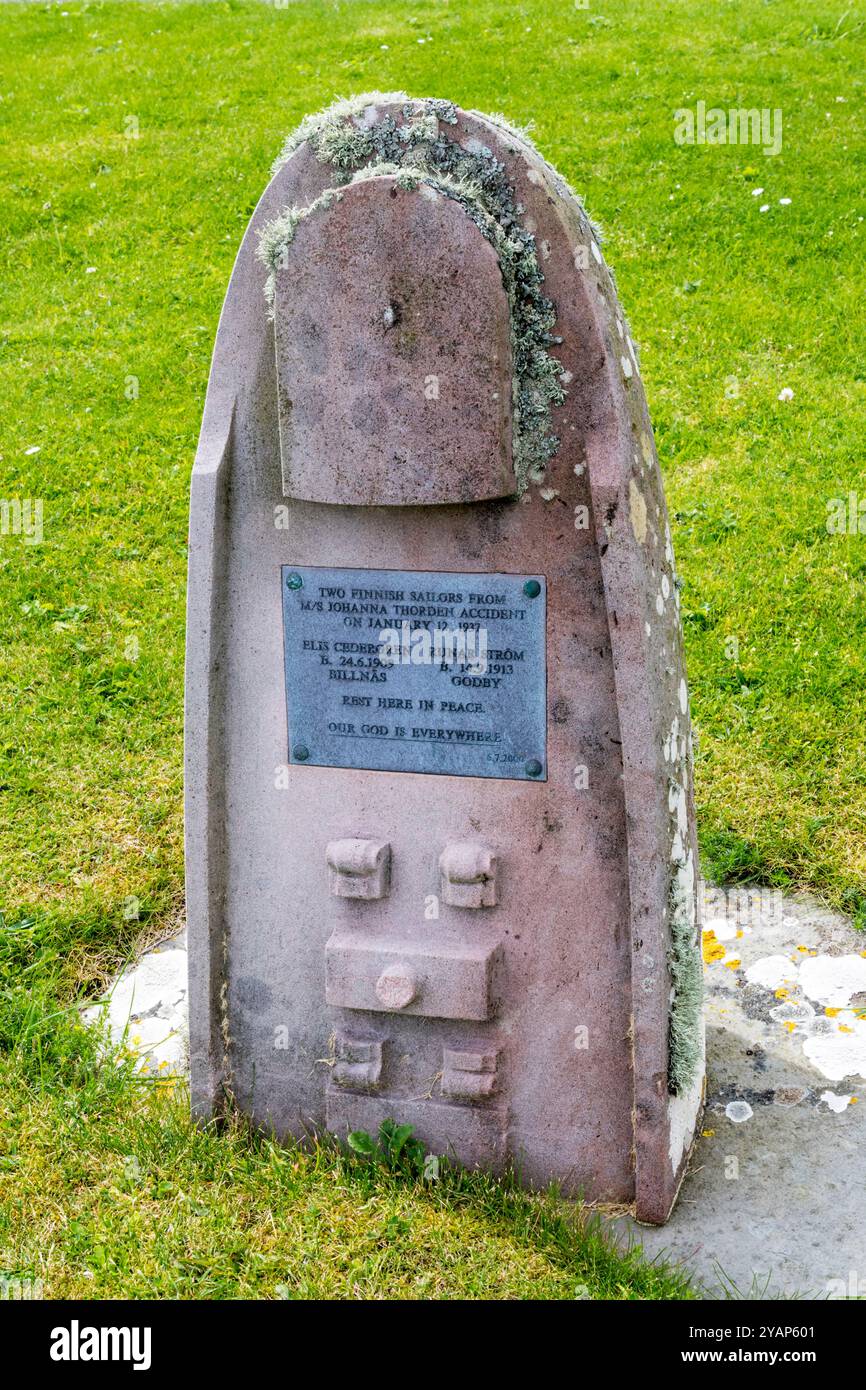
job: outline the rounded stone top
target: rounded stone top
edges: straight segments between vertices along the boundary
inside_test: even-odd
[[[354,505],[402,505],[467,502],[510,496],[517,490],[511,456],[512,362],[509,307],[496,252],[460,202],[424,182],[409,188],[394,175],[379,175],[345,187],[339,197],[300,220],[276,276],[274,308],[284,493],[296,499]]]

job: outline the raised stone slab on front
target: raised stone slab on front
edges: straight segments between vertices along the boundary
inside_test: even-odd
[[[526,1181],[633,1206],[640,1220],[664,1221],[675,1197],[702,1100],[703,1070],[690,725],[671,539],[637,356],[595,233],[575,195],[518,131],[449,103],[373,94],[306,121],[289,144],[243,240],[220,323],[192,487],[187,685],[187,850],[193,1107],[202,1116],[218,1113],[226,1097],[282,1136],[376,1128],[385,1117],[411,1124],[430,1149],[496,1170],[513,1161]]]

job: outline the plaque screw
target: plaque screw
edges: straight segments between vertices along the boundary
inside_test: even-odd
[[[297,590],[303,587],[303,580],[301,576],[295,572],[291,572],[286,579],[286,585],[289,590]]]
[[[293,751],[293,756],[296,761],[302,762],[307,760],[310,755],[309,750],[306,745],[299,744],[294,746]]]
[[[534,760],[528,760],[525,765],[525,771],[528,776],[533,777],[537,777],[542,773],[543,769],[541,762]]]
[[[523,587],[523,591],[526,596],[530,598],[538,597],[541,592],[541,584],[536,580],[527,580]]]

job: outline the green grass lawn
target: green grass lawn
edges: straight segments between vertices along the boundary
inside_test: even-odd
[[[189,1124],[186,1091],[138,1092],[129,1075],[94,1066],[92,1039],[67,1034],[61,1053],[26,1074],[19,1065],[2,1067],[4,1139],[0,1179],[7,1192],[0,1210],[0,1274],[42,1279],[44,1296],[83,1298],[398,1298],[677,1299],[691,1296],[684,1276],[642,1259],[638,1251],[616,1253],[578,1209],[478,1174],[443,1173],[436,1183],[423,1184],[322,1148],[310,1153],[287,1150],[238,1126],[220,1134],[197,1130]]]
[[[592,0],[588,10],[530,0],[448,0],[416,8],[384,3],[67,4],[0,5],[0,184],[2,200],[0,499],[42,498],[44,541],[0,535],[2,738],[0,742],[0,1047],[0,1269],[41,1275],[47,1294],[186,1296],[302,1295],[571,1297],[582,1282],[599,1296],[668,1297],[683,1289],[665,1272],[614,1259],[577,1219],[479,1178],[448,1178],[426,1189],[324,1153],[290,1156],[242,1132],[199,1135],[184,1122],[181,1099],[138,1089],[124,1071],[101,1072],[68,1010],[142,941],[167,934],[182,918],[181,710],[187,492],[216,322],[237,245],[285,135],[305,113],[355,90],[404,88],[533,123],[538,146],[569,178],[607,232],[606,249],[637,341],[673,517],[694,713],[701,740],[696,785],[706,875],[809,886],[866,920],[866,731],[864,609],[866,535],[827,534],[829,499],[865,496],[863,314],[866,14],[837,0]],[[697,103],[782,110],[783,148],[775,158],[749,146],[677,146],[673,111]]]

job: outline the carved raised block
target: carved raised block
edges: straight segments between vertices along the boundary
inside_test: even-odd
[[[455,842],[447,846],[440,856],[441,898],[446,905],[472,909],[495,906],[497,901],[497,889],[496,878],[498,861],[494,853],[484,845],[472,842]]]
[[[326,947],[326,1003],[335,1007],[382,1012],[391,1012],[429,1017],[477,1020],[490,1019],[498,1002],[502,947],[469,943],[460,946],[389,943],[352,933],[334,933]]]
[[[327,845],[326,856],[329,873],[329,884],[331,895],[339,897],[372,900],[382,899],[388,895],[390,883],[391,846],[384,841],[353,838],[333,841]]]
[[[496,1052],[461,1051],[445,1049],[443,1056],[443,1070],[441,1084],[442,1095],[452,1099],[474,1101],[487,1098],[495,1091],[497,1083],[497,1064],[498,1056]]]
[[[356,1090],[367,1091],[375,1090],[380,1084],[383,1060],[383,1042],[360,1040],[338,1033],[336,1040],[333,1077],[336,1084]]]

